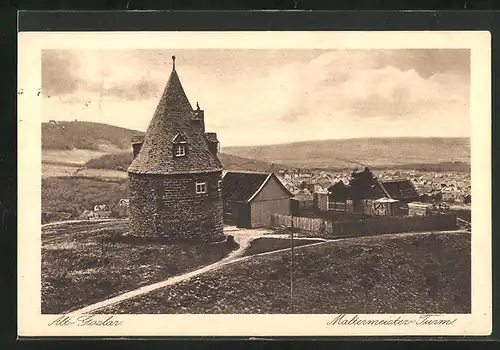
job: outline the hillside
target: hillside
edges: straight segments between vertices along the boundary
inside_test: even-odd
[[[116,220],[111,222],[82,222],[42,227],[42,262],[41,275],[42,279],[41,302],[42,313],[47,314],[62,313],[109,298],[118,294],[174,276],[221,260],[237,247],[235,243],[227,242],[216,244],[184,242],[168,243],[152,240],[138,240],[122,235],[129,230],[128,220]]]
[[[222,152],[233,155],[293,166],[315,168],[338,168],[365,165],[375,168],[399,165],[405,167],[416,165],[431,167],[444,162],[455,162],[470,163],[470,140],[466,138],[364,138],[360,139],[330,140],[299,142],[285,144],[241,147],[223,147]]]
[[[236,170],[266,171],[278,168],[297,167],[335,169],[350,168],[365,164],[373,168],[393,168],[397,166],[402,169],[417,169],[439,171],[443,169],[449,171],[468,171],[470,160],[470,140],[466,138],[365,138],[357,139],[312,141],[273,145],[228,147],[222,147],[221,162],[226,169]],[[85,150],[94,151],[95,155],[86,166],[96,168],[115,169],[126,168],[131,160],[131,149],[130,142],[133,136],[145,134],[142,132],[100,123],[86,122],[59,122],[55,123],[42,123],[42,147],[46,152]],[[69,155],[44,155],[44,162],[48,161],[70,160]],[[100,155],[107,158],[99,159]]]
[[[294,257],[293,282],[293,311],[290,307],[290,251],[282,251],[271,254],[259,255],[204,274],[107,307],[96,312],[105,314],[168,314],[175,313],[198,314],[282,314],[286,313],[309,314],[386,314],[413,313],[417,314],[432,313],[471,313],[470,234],[462,233],[418,233],[408,234],[385,235],[326,242],[315,246],[296,247]]]
[[[142,135],[142,132],[100,123],[86,122],[59,122],[55,123],[42,123],[42,136],[43,162],[49,164],[62,165],[66,164],[81,165],[88,168],[97,169],[126,170],[132,160],[132,153],[130,142],[134,135]],[[225,169],[232,170],[267,171],[272,170],[276,167],[285,168],[285,166],[273,165],[266,162],[222,153],[218,155]]]
[[[131,139],[135,135],[142,135],[143,132],[128,129],[101,123],[87,122],[70,122],[63,121],[56,123],[42,123],[42,149],[47,149],[68,150],[72,149],[103,150],[110,149],[112,150],[129,148]]]
[[[219,158],[225,170],[237,170],[258,171],[265,172],[272,171],[289,168],[289,167],[284,165],[265,162],[264,161],[237,156],[225,153],[219,153]]]
[[[85,167],[95,169],[126,170],[132,161],[132,151],[124,151],[124,152],[102,155],[102,156],[91,159],[84,164]],[[275,169],[271,164],[251,159],[225,154],[219,154],[219,158],[225,170],[236,170],[259,171],[269,171]]]

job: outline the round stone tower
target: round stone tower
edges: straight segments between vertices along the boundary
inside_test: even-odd
[[[134,159],[129,168],[130,223],[131,233],[137,236],[162,237],[174,239],[193,239],[211,242],[223,240],[223,211],[220,184],[222,173],[222,166],[217,156],[218,141],[215,133],[205,133],[204,112],[198,107],[193,109],[185,93],[175,68],[175,56],[173,56],[173,68],[169,79],[144,138],[134,138],[132,142]]]

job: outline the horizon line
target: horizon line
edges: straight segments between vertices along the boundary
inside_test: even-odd
[[[369,136],[351,137],[341,138],[319,139],[300,140],[275,143],[237,145],[221,146],[221,149],[227,148],[248,147],[259,147],[270,146],[285,145],[303,143],[313,142],[336,141],[361,140],[364,139],[403,139],[401,138],[410,139],[470,139],[470,136],[439,136],[436,135],[432,136]],[[145,134],[146,132],[117,125],[93,121],[55,120],[57,124],[58,122],[68,123],[91,123],[111,126],[131,131]],[[41,123],[49,124],[50,120],[48,121],[42,121]]]

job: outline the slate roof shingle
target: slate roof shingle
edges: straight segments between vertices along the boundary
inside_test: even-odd
[[[400,200],[407,200],[418,199],[419,195],[415,187],[410,180],[394,180],[392,181],[383,181],[381,184],[384,189],[390,198]]]
[[[254,196],[268,178],[269,177],[274,177],[282,187],[285,192],[292,198],[293,195],[279,180],[274,173],[254,172],[237,172],[227,171],[222,179],[222,197],[225,202],[247,202]]]
[[[227,172],[222,179],[222,197],[225,202],[245,202],[252,197],[269,175],[266,173]]]
[[[193,126],[191,120],[196,116],[186,95],[174,66],[167,84],[145,135],[141,149],[129,167],[128,172],[139,174],[173,174],[196,173],[222,171],[222,166],[216,154],[212,153],[209,148],[209,143],[202,130]],[[187,154],[183,157],[173,157],[173,139],[178,134],[184,135],[187,142]]]

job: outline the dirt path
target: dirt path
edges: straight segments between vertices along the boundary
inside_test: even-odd
[[[69,314],[85,314],[92,313],[102,308],[145,294],[149,293],[160,288],[172,285],[230,264],[249,259],[256,256],[272,254],[289,250],[290,248],[283,249],[257,254],[250,256],[241,256],[253,240],[262,237],[288,238],[288,235],[268,235],[273,231],[266,229],[254,229],[250,230],[226,228],[225,231],[226,233],[234,236],[235,240],[239,245],[238,249],[232,252],[226,257],[219,261],[196,270],[172,277],[160,282],[154,283],[125,293],[117,296],[85,307],[68,313]],[[301,246],[296,248],[301,248],[325,243],[328,240],[320,239],[316,239],[320,242]]]
[[[289,235],[268,235],[272,231],[265,229],[260,230],[256,229],[249,230],[241,229],[224,228],[226,233],[234,236],[236,242],[240,245],[239,248],[231,253],[226,257],[219,261],[196,270],[172,277],[162,281],[145,286],[139,288],[114,297],[82,308],[68,313],[69,315],[86,314],[91,314],[102,308],[142,295],[146,294],[158,289],[168,286],[173,285],[191,278],[217,269],[234,263],[250,259],[256,256],[268,255],[290,250],[290,248],[286,248],[257,254],[248,256],[241,256],[253,240],[262,237],[289,238]],[[350,238],[342,238],[331,240],[327,240],[318,238],[318,243],[312,243],[296,247],[295,249],[302,249],[307,247],[319,245],[334,241],[340,241]],[[440,231],[435,233],[462,233],[462,231]],[[422,234],[422,232],[407,233],[405,234]],[[401,236],[401,233],[396,234]]]
[[[111,222],[115,221],[120,222],[127,221],[127,219],[119,219],[112,218],[108,219],[100,219],[86,220],[88,219],[80,220],[72,220],[60,221],[52,222],[44,224],[41,225],[42,228],[46,228],[54,226],[58,226],[66,224],[86,223],[88,224],[104,222]]]

